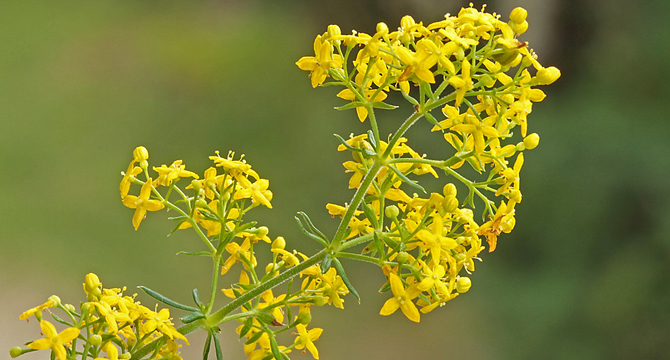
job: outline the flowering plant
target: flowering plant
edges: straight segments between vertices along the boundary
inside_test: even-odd
[[[23,313],[20,319],[37,318],[45,337],[9,351],[13,357],[35,350],[51,350],[53,359],[180,359],[178,341],[188,344],[185,335],[197,330],[207,331],[203,359],[213,350],[219,360],[224,354],[217,337],[220,323],[239,321],[237,331],[249,359],[287,359],[293,349],[308,351],[318,360],[319,354],[314,343],[324,330],[311,326],[311,306],[331,305],[343,309],[345,294],[360,299],[340,259],[355,259],[379,266],[387,279],[379,291],[390,293],[379,314],[391,315],[399,309],[410,321],[419,322],[420,317],[471,289],[471,274],[482,250],[495,251],[499,234],[511,232],[515,225],[515,208],[521,201],[520,176],[525,152],[538,146],[539,135],[528,132],[527,118],[534,102],[542,101],[546,95],[534,86],[552,84],[561,74],[555,67],[542,67],[526,44],[516,38],[528,28],[525,9],[514,8],[507,23],[497,15],[469,7],[426,26],[406,15],[396,32],[380,22],[374,35],[354,32],[344,36],[338,26],[332,25],[314,40],[314,56],[301,57],[296,66],[309,72],[312,86],[341,86],[338,97],[347,101],[339,110],[355,109],[358,119],[370,125],[368,132],[339,139],[338,151],[349,151],[353,158],[342,165],[351,176],[347,186],[355,192],[347,204],[326,204],[331,216],[341,218],[334,236],[324,234],[305,212],[296,215],[297,225],[306,236],[322,245],[324,249],[309,257],[289,247],[282,236],[270,237],[268,228],[245,218],[252,209],[261,206],[273,208],[269,180],[262,178],[242,156],[214,154],[213,165],[201,175],[187,170],[181,160],[165,165],[149,167],[147,148],[137,147],[120,183],[122,204],[134,210],[132,223],[136,230],[148,213],[166,208],[174,213],[175,230],[193,229],[204,248],[178,254],[211,258],[213,265],[211,289],[204,299],[193,289],[193,305],[181,304],[146,287],[139,287],[159,302],[187,312],[180,319],[184,325],[176,329],[168,309],[151,310],[116,288],[104,288],[96,274],[87,274],[83,286],[88,299],[77,308],[52,295],[47,302]],[[423,117],[430,123],[431,131],[443,133],[445,148],[428,155],[413,150],[405,133]],[[412,105],[414,112],[392,132],[383,132],[378,112],[398,108],[386,101],[394,91]],[[221,289],[228,302],[217,309],[220,276],[230,272],[240,280]],[[421,176],[441,176],[457,183],[443,183],[435,192],[418,183]],[[53,320],[66,326],[60,333],[41,313],[56,307],[65,313],[65,319],[52,312]],[[295,329],[293,344],[280,345],[276,335]],[[272,261],[259,268],[256,254],[267,250]],[[183,178],[191,179],[187,186],[178,185]],[[287,282],[284,292],[277,286]]]

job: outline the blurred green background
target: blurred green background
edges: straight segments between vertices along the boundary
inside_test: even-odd
[[[271,236],[285,235],[291,246],[309,254],[319,249],[298,232],[292,216],[304,210],[329,234],[337,225],[324,210],[327,202],[344,203],[351,196],[341,164],[348,156],[336,152],[335,132],[345,137],[364,130],[353,113],[331,110],[342,103],[335,88],[312,89],[306,74],[293,65],[299,57],[312,54],[313,38],[331,23],[369,33],[380,20],[395,28],[405,13],[427,23],[441,19],[445,12],[457,13],[468,1],[257,1],[4,1],[0,15],[0,122],[0,185],[3,190],[0,212],[0,352],[39,337],[38,323],[18,321],[18,314],[58,293],[64,302],[79,303],[84,274],[96,271],[106,286],[113,287],[146,285],[186,303],[194,286],[206,291],[210,265],[205,260],[174,256],[178,250],[199,250],[200,243],[188,231],[165,237],[171,228],[163,213],[151,214],[136,233],[131,226],[132,211],[121,204],[117,188],[135,145],[148,147],[152,166],[183,159],[189,169],[201,172],[210,165],[207,156],[217,150],[242,152],[262,177],[270,178],[274,210],[256,209],[257,219],[271,229]],[[397,314],[386,318],[377,314],[387,296],[376,293],[384,280],[377,267],[347,262],[350,277],[363,297],[360,305],[348,296],[345,309],[316,308],[313,325],[326,328],[318,344],[322,359],[634,359],[669,358],[670,336],[670,213],[668,183],[670,176],[670,126],[667,120],[670,45],[667,1],[489,1],[488,10],[506,15],[517,5],[529,9],[530,31],[522,36],[539,53],[541,64],[559,66],[563,75],[557,84],[544,88],[548,99],[534,107],[529,129],[542,135],[541,147],[527,154],[524,170],[524,201],[517,209],[517,227],[512,234],[502,237],[495,254],[485,254],[473,277],[473,290],[414,323]],[[228,360],[245,358],[232,326],[226,326],[220,336]],[[413,134],[419,152],[429,152],[445,145],[423,129]],[[196,339],[182,351],[185,359],[198,359],[203,344]],[[412,111],[407,108],[383,115],[383,121],[393,125]],[[43,353],[21,357],[27,359],[45,359]],[[145,305],[155,302],[140,293]]]

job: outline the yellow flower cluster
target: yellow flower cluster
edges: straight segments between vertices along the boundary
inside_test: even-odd
[[[28,343],[27,348],[37,350],[52,350],[53,356],[59,360],[70,359],[75,350],[77,340],[85,341],[81,353],[83,358],[108,359],[112,360],[127,359],[142,347],[153,342],[155,351],[163,357],[175,360],[181,360],[178,350],[180,346],[174,341],[179,339],[188,344],[187,339],[174,328],[168,309],[152,310],[142,305],[132,297],[123,295],[123,290],[116,288],[103,288],[98,276],[90,272],[85,278],[84,287],[88,300],[80,305],[81,312],[76,312],[74,306],[68,304],[62,305],[58,296],[53,296],[45,303],[24,312],[19,318],[26,319],[35,316],[39,321],[44,338]],[[42,310],[57,307],[65,312],[70,321],[64,320],[52,313],[54,319],[69,327],[58,334],[53,324],[42,318]],[[29,351],[15,348],[16,355]]]
[[[489,252],[495,251],[499,234],[511,232],[515,225],[515,207],[522,199],[520,188],[520,172],[524,162],[523,151],[535,148],[540,141],[537,133],[528,134],[527,117],[534,103],[544,100],[545,93],[533,86],[550,84],[560,78],[560,71],[554,67],[543,67],[532,50],[516,37],[528,30],[527,13],[523,8],[513,9],[508,22],[501,21],[500,16],[475,9],[472,5],[453,16],[447,14],[443,20],[425,26],[408,15],[403,17],[398,31],[389,31],[387,24],[379,23],[375,35],[360,33],[342,35],[339,27],[332,25],[315,40],[316,57],[305,56],[297,62],[298,67],[311,72],[312,85],[328,84],[346,87],[337,96],[353,102],[338,109],[356,109],[360,122],[370,118],[371,131],[343,141],[338,150],[351,150],[354,159],[343,164],[350,176],[349,187],[363,192],[353,212],[346,206],[328,204],[328,213],[348,219],[342,250],[371,240],[361,254],[344,253],[335,255],[381,264],[389,281],[384,289],[393,293],[380,312],[386,316],[400,309],[411,321],[420,321],[418,306],[424,314],[469,290],[471,282],[462,272],[474,272],[474,261],[484,248],[480,237],[486,238]],[[432,125],[432,131],[440,131],[453,152],[448,159],[430,159],[412,149],[403,134],[419,117],[425,117]],[[395,108],[385,102],[389,91],[399,91],[416,111],[386,142],[380,138],[375,110]],[[467,196],[459,201],[456,185],[449,183],[439,192],[428,193],[411,177],[428,174],[438,178],[438,172],[451,176],[467,188]],[[456,171],[466,163],[481,176],[481,180],[470,180]],[[473,211],[477,202],[483,205],[481,223]],[[410,186],[428,195],[424,197],[404,191]],[[445,119],[439,120],[430,112],[440,108]],[[490,195],[504,197],[497,206]]]

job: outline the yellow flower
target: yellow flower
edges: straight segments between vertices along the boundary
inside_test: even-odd
[[[453,76],[449,78],[449,81],[456,90],[456,94],[455,104],[457,108],[460,105],[464,97],[465,93],[473,88],[473,84],[472,80],[470,76],[471,66],[469,61],[466,57],[462,62],[461,75],[459,76]]]
[[[185,169],[185,165],[182,164],[182,160],[176,160],[168,168],[165,164],[158,168],[153,166],[153,170],[157,172],[159,175],[155,182],[155,185],[160,185],[169,186],[173,180],[178,179],[185,177],[193,177],[198,180],[199,176],[192,172]]]
[[[420,230],[416,235],[423,243],[423,248],[427,250],[431,255],[431,264],[434,266],[439,264],[443,250],[450,250],[457,247],[457,242],[453,239],[442,235],[443,229],[443,222],[442,217],[438,214],[433,215],[433,221],[431,225],[432,229],[432,232],[425,229]]]
[[[66,329],[60,333],[58,333],[53,325],[45,320],[41,320],[40,326],[45,338],[34,341],[26,345],[30,348],[38,350],[47,350],[51,349],[55,355],[57,360],[66,360],[67,354],[65,349],[65,345],[68,344],[78,336],[80,332],[79,328],[71,327]]]
[[[311,73],[311,83],[314,88],[324,82],[328,75],[328,70],[331,68],[341,68],[343,64],[342,58],[339,54],[332,55],[332,46],[328,41],[324,41],[321,35],[318,35],[314,42],[314,48],[315,56],[304,56],[295,63],[301,70],[310,71]]]
[[[142,169],[139,167],[135,166],[135,161],[133,160],[130,164],[126,172],[122,173],[123,177],[120,184],[120,192],[122,200],[128,193],[132,183],[132,179],[137,175],[141,173]]]
[[[150,177],[146,183],[142,186],[139,197],[132,195],[127,195],[123,200],[124,205],[130,208],[136,209],[132,220],[134,228],[137,230],[147,211],[156,211],[161,210],[164,206],[162,202],[157,200],[151,200],[150,197],[152,189],[152,180]]]
[[[269,181],[265,179],[259,179],[252,183],[244,176],[240,174],[235,177],[242,189],[236,191],[233,198],[236,200],[244,198],[251,198],[254,202],[259,203],[271,209],[272,206],[270,202],[273,197],[272,191],[268,190],[269,185]]]
[[[465,119],[470,123],[466,124],[460,124],[452,126],[450,130],[465,134],[470,134],[474,139],[474,145],[475,151],[479,156],[483,153],[486,146],[485,138],[495,138],[499,137],[498,131],[492,126],[488,125],[484,122],[480,122],[475,116],[466,116]]]
[[[35,315],[41,311],[46,308],[50,308],[56,306],[56,302],[53,300],[49,300],[43,304],[36,307],[30,309],[21,314],[19,318],[22,320],[27,319],[31,316]]]
[[[392,272],[389,277],[391,289],[394,296],[386,301],[380,312],[381,315],[389,315],[395,312],[399,307],[407,318],[415,322],[420,322],[420,315],[418,310],[412,301],[412,299],[416,298],[421,292],[417,284],[415,284],[406,289],[397,274]]]
[[[316,347],[312,341],[317,341],[324,329],[318,328],[314,328],[308,331],[306,329],[306,325],[302,324],[297,324],[296,329],[298,330],[299,334],[295,341],[295,348],[300,349],[307,348],[315,359],[319,359],[318,351]]]

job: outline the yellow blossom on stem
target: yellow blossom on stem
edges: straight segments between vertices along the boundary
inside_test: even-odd
[[[380,91],[377,89],[368,89],[370,90],[365,90],[364,95],[367,101],[372,102],[382,101],[386,99],[387,95],[384,91]],[[348,89],[344,89],[337,94],[337,96],[343,99],[347,100],[354,101],[358,100],[355,94],[352,90]],[[368,115],[368,109],[364,106],[357,106],[356,109],[357,115],[360,121],[364,122]]]
[[[74,327],[67,328],[60,333],[58,333],[53,325],[45,320],[40,321],[40,327],[45,338],[34,341],[27,345],[29,348],[39,350],[52,350],[55,355],[57,360],[66,360],[67,354],[65,347],[67,345],[79,335],[80,331],[78,328]]]
[[[415,284],[406,289],[398,275],[392,272],[389,277],[391,289],[394,296],[386,301],[380,312],[381,315],[389,315],[395,312],[399,307],[407,318],[415,322],[420,322],[420,315],[418,310],[412,301],[412,299],[416,298],[421,292],[417,284]]]
[[[165,207],[162,202],[158,200],[152,200],[150,197],[152,190],[152,179],[149,178],[142,187],[140,192],[140,196],[128,195],[123,199],[123,204],[130,208],[136,209],[132,221],[134,228],[137,230],[147,211],[158,211]]]
[[[310,351],[310,352],[315,359],[319,359],[319,354],[317,349],[313,342],[319,338],[323,331],[323,329],[319,328],[314,328],[308,331],[305,324],[298,324],[296,327],[300,335],[295,339],[295,349],[303,349],[305,348]]]
[[[344,62],[339,54],[332,55],[332,45],[320,35],[315,38],[314,47],[315,56],[304,56],[295,63],[301,70],[310,71],[311,73],[311,83],[314,88],[324,82],[328,75],[328,70],[331,68],[341,68]]]

